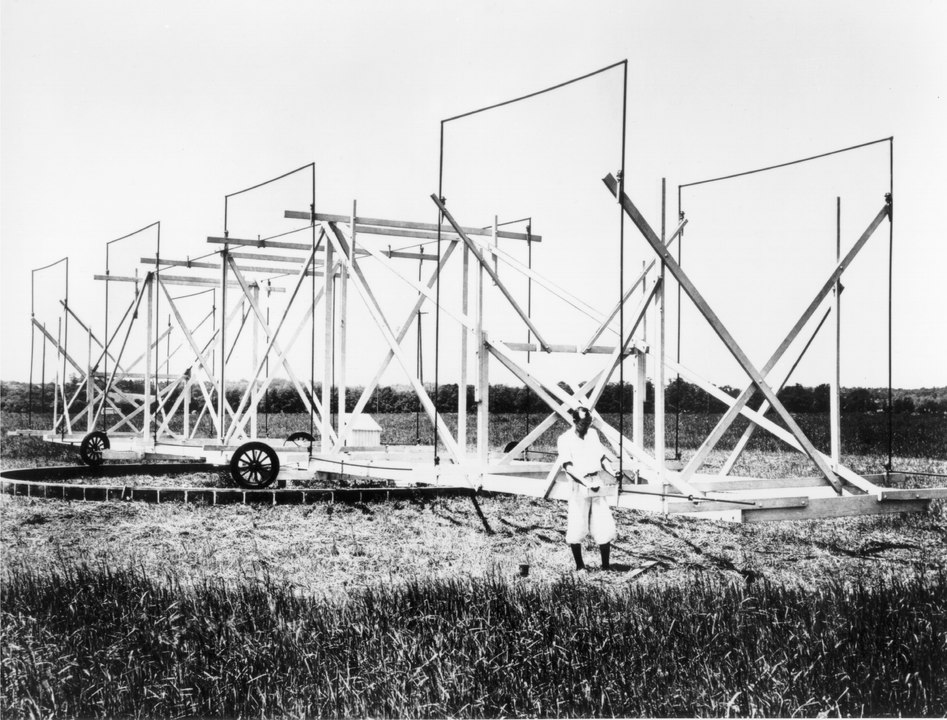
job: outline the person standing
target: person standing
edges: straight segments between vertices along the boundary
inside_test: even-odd
[[[568,515],[566,541],[571,548],[577,571],[585,570],[581,544],[589,533],[600,548],[602,569],[610,570],[610,547],[617,533],[611,510],[602,491],[603,487],[616,473],[609,470],[605,463],[612,464],[606,453],[597,430],[591,429],[592,417],[589,409],[581,405],[570,411],[574,426],[558,438],[557,445],[560,465],[573,481],[568,503]]]

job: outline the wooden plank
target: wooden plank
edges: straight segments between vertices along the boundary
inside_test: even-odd
[[[674,500],[668,500],[666,506],[668,513],[674,514],[687,513],[728,511],[738,509],[744,512],[760,510],[782,510],[790,508],[807,508],[812,500],[806,496],[793,496],[791,497],[759,498],[734,498],[742,501],[755,503],[755,508],[726,502],[721,497],[719,502],[712,498],[703,498],[697,502]]]
[[[942,499],[947,498],[947,488],[916,488],[914,489],[882,489],[879,494],[882,502],[902,500],[929,499]]]
[[[414,230],[438,231],[438,224],[360,217],[355,217],[355,223],[378,228],[398,228]],[[295,219],[302,219],[308,221],[344,223],[348,224],[352,219],[348,216],[317,213],[313,216],[309,211],[295,211],[287,210],[284,214],[284,218]],[[499,237],[524,241],[529,239],[535,242],[541,242],[543,238],[539,235],[528,235],[524,233],[501,231]],[[492,230],[488,228],[463,227],[462,230],[469,235],[481,235],[488,236],[492,234]],[[441,225],[442,237],[444,232],[450,232],[449,226]],[[357,227],[358,232],[369,232]]]
[[[504,345],[512,351],[521,352],[538,352],[541,348],[537,343],[528,343],[508,341],[504,341]],[[578,345],[568,344],[560,344],[550,343],[548,352],[552,353],[579,354],[581,351]],[[589,348],[585,351],[588,354],[610,354],[616,351],[616,346],[597,345]],[[636,350],[626,347],[625,356],[633,354]]]
[[[825,482],[822,476],[774,478],[740,477],[696,474],[690,480],[693,487],[703,492],[747,491],[812,487],[825,487]]]
[[[873,515],[923,511],[929,506],[930,500],[915,500],[880,502],[873,495],[859,495],[827,498],[811,498],[807,506],[801,508],[743,509],[743,522],[758,522],[782,520],[802,520],[837,517]]]

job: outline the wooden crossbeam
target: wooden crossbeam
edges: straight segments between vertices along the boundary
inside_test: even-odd
[[[208,278],[197,278],[182,276],[172,276],[162,273],[161,276],[162,281],[168,285],[206,287],[215,288],[219,288],[221,284],[219,280]],[[99,275],[93,275],[95,280],[116,282],[133,283],[138,284],[144,281],[142,278],[131,276]],[[267,292],[284,293],[285,289],[281,287],[275,286],[267,288]],[[238,288],[239,284],[232,282],[227,282],[227,288]],[[276,270],[273,274],[278,274],[284,272],[281,270]]]
[[[256,240],[251,239],[229,238],[211,236],[207,238],[207,242],[211,244],[231,245],[245,247],[266,248],[292,250],[307,252],[312,249],[312,243],[303,243],[283,241],[267,240],[260,239]],[[317,252],[325,252],[325,248],[317,244]],[[360,250],[356,250],[357,254],[365,254]]]
[[[160,266],[189,267],[203,269],[214,269],[218,270],[222,267],[220,263],[170,259],[162,258],[159,262],[156,258],[141,257],[140,261],[145,264]],[[275,275],[285,275],[289,271],[285,268],[256,265],[239,264],[240,269],[244,272],[263,273]],[[258,259],[270,262],[271,258],[254,254],[236,253],[227,253],[230,258],[241,256],[247,259]],[[325,274],[321,270],[307,270],[307,275],[321,277]],[[281,261],[295,263],[302,262],[302,258],[292,258],[294,259]]]
[[[356,232],[360,234],[388,234],[381,231],[388,229],[399,229],[419,231],[432,231],[434,234],[423,236],[437,238],[438,224],[359,217],[355,217]],[[352,218],[348,216],[318,213],[314,215],[307,211],[296,211],[288,210],[283,214],[286,219],[300,219],[308,221],[342,223],[350,226]],[[497,236],[501,238],[537,242],[542,242],[542,237],[537,235],[505,231],[498,231]],[[492,228],[463,227],[462,230],[468,235],[476,235],[493,236]],[[448,226],[441,225],[441,235],[443,240],[445,233],[454,234]],[[422,237],[417,235],[404,235],[414,237]]]
[[[538,344],[508,341],[504,341],[504,345],[511,350],[519,352],[537,352],[542,349]],[[560,344],[550,343],[548,352],[552,353],[573,354],[579,354],[583,352],[578,345],[572,344]],[[588,348],[585,352],[587,354],[612,354],[615,350],[617,346],[603,345],[596,345]],[[625,348],[625,355],[631,355],[637,351],[634,349]]]
[[[693,283],[625,193],[620,190],[614,177],[610,174],[603,180],[610,192],[618,198],[623,209],[692,301],[752,381],[743,405],[753,396],[753,385],[761,392],[787,425],[802,447],[836,491],[841,494],[842,488],[829,465],[811,443],[765,381],[765,374],[771,369],[772,365],[759,372]],[[682,473],[685,480],[693,474],[722,435],[722,431],[716,439],[709,437],[702,446],[703,458],[698,454],[688,464]],[[726,427],[734,420],[739,412],[736,402],[731,408],[732,416]],[[805,314],[796,325],[800,329],[808,318]],[[791,333],[783,345],[787,346],[795,334]],[[887,213],[886,209],[879,215],[878,224]],[[811,313],[819,306],[815,301],[811,307]],[[782,354],[783,347],[776,358]]]

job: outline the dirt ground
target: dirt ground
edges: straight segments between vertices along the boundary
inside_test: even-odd
[[[529,563],[529,575],[518,582],[544,584],[571,572],[572,560],[564,540],[565,503],[504,496],[479,497],[484,523],[471,498],[296,506],[219,506],[39,500],[5,495],[0,498],[0,544],[3,567],[54,568],[76,562],[143,567],[150,575],[194,583],[209,578],[235,582],[264,577],[290,584],[300,594],[341,597],[375,583],[396,583],[419,578],[477,576],[494,573],[517,578],[520,563]],[[839,580],[933,572],[947,566],[947,513],[941,501],[928,514],[743,525],[714,521],[616,510],[619,535],[612,552],[613,572],[600,572],[597,547],[586,546],[587,581],[619,588],[624,583],[682,583],[699,576],[748,582],[763,578],[813,588]]]

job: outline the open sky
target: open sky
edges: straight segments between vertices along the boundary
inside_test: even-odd
[[[947,386],[947,246],[940,209],[947,194],[947,5],[939,1],[727,2],[258,2],[0,0],[0,378],[25,381],[30,373],[30,304],[32,275],[36,318],[55,333],[58,301],[64,297],[64,264],[34,274],[30,271],[69,256],[69,305],[100,334],[103,324],[105,252],[107,242],[160,219],[162,257],[183,259],[209,253],[206,237],[223,233],[223,196],[314,161],[318,210],[348,215],[356,198],[360,215],[435,222],[440,120],[627,60],[626,190],[655,228],[660,228],[661,180],[667,178],[667,225],[675,226],[679,185],[894,136],[894,386]],[[622,72],[616,69],[539,98],[446,124],[443,193],[461,224],[482,226],[528,216],[544,241],[534,248],[534,267],[603,310],[619,296],[619,213],[600,179],[621,166]],[[889,143],[789,168],[684,190],[681,199],[689,222],[683,245],[684,267],[757,366],[763,365],[832,269],[835,257],[836,197],[841,197],[843,254],[882,207],[889,187]],[[843,386],[887,384],[887,289],[889,226],[885,220],[846,274],[842,316]],[[312,182],[307,171],[231,202],[228,219],[232,237],[257,237],[297,228],[281,211],[308,208]],[[685,300],[682,315],[681,359],[717,383],[742,384],[739,368]],[[534,288],[533,312],[552,343],[582,343],[591,328]],[[368,380],[383,350],[356,298],[349,326],[364,333],[348,371],[350,383]],[[111,246],[111,274],[132,274],[140,256],[154,254],[156,234],[151,230]],[[830,337],[822,333],[793,379],[808,385],[828,381]],[[442,315],[441,383],[456,381],[456,328]],[[526,340],[499,298],[490,299],[487,312],[496,338]],[[632,226],[625,224],[625,275],[627,282],[651,254]],[[577,377],[587,370],[576,361],[532,356],[546,371]],[[434,311],[423,320],[425,378],[433,379]],[[112,284],[112,324],[118,320],[130,289]],[[69,348],[84,363],[88,344],[72,323]],[[444,284],[445,303],[459,303],[457,268]],[[380,294],[396,292],[396,281],[373,270]],[[384,302],[394,326],[399,306],[412,301],[411,294]],[[306,376],[311,349],[304,340],[295,355]],[[501,270],[524,304],[526,284]],[[676,289],[669,283],[669,318],[677,318]],[[525,246],[511,242],[503,247],[525,260]],[[243,352],[235,375],[247,375]],[[204,316],[197,298],[190,317]],[[394,369],[385,381],[404,382]],[[416,340],[405,343],[413,360]]]

